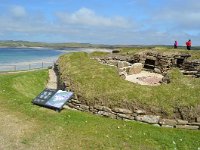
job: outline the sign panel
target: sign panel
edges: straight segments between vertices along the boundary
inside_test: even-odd
[[[38,105],[51,108],[58,110],[61,110],[67,101],[69,101],[73,95],[73,92],[69,92],[60,90],[48,89],[46,89],[40,93],[32,102],[33,103],[37,105]]]

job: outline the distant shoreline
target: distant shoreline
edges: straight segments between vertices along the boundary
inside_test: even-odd
[[[11,46],[0,46],[0,48],[24,48],[37,49],[53,49],[55,48],[47,47],[34,47],[20,46],[13,47]]]
[[[62,52],[71,52],[69,51],[74,52],[92,52],[96,51],[105,52],[113,52],[111,51],[115,49],[105,48],[80,48],[68,47],[61,49],[57,48],[59,49],[55,48],[47,47],[24,47],[26,46],[18,47],[12,47],[4,46],[0,46],[0,48],[10,48],[23,49],[27,49],[25,48],[30,49],[39,50],[43,49],[41,50],[45,49],[50,50],[54,50]]]

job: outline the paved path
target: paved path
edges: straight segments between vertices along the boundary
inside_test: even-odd
[[[53,89],[57,89],[57,77],[55,71],[53,69],[49,69],[49,77],[48,84],[47,82],[46,88]]]

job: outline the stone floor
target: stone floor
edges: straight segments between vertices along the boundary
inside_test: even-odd
[[[147,85],[154,86],[160,85],[160,81],[162,81],[163,76],[161,74],[146,72],[148,71],[141,71],[140,73],[131,75],[127,75],[125,79],[126,80],[131,82],[136,83],[143,85]]]

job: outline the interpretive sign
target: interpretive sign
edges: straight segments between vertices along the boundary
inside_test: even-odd
[[[50,108],[58,110],[61,110],[67,101],[69,101],[73,95],[73,92],[70,92],[59,90],[50,89],[46,89],[40,93],[32,102],[34,104]]]

